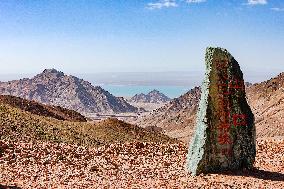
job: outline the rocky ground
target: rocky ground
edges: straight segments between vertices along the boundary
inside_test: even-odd
[[[244,170],[236,172],[229,172],[214,174],[203,175],[192,177],[185,171],[184,167],[186,158],[187,148],[184,143],[168,144],[146,143],[135,142],[133,143],[117,143],[94,148],[88,148],[79,146],[69,145],[63,143],[39,142],[10,141],[4,140],[0,140],[0,188],[106,188],[172,188],[252,188],[284,188],[284,138],[257,139],[257,155],[255,165],[255,170]]]

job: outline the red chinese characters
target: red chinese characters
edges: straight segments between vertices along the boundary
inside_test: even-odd
[[[238,126],[246,126],[247,124],[247,115],[245,114],[234,114],[233,117],[233,125],[237,127]]]
[[[244,81],[238,79],[234,79],[230,81],[228,85],[228,88],[231,89],[236,89],[245,90],[244,85]]]
[[[229,82],[225,81],[218,83],[218,90],[221,91],[222,91],[223,95],[230,95],[232,93],[233,89],[242,90],[244,91],[245,89],[244,82],[240,80],[236,79],[234,79],[230,81]],[[224,78],[223,76],[222,78]],[[220,78],[221,80],[221,77]]]
[[[218,60],[220,61],[216,61],[216,66],[218,71],[219,71],[218,75],[219,79],[220,82],[217,84],[219,93],[218,106],[219,126],[217,127],[218,131],[217,141],[221,145],[220,154],[228,156],[232,156],[232,149],[231,145],[233,141],[232,140],[230,135],[230,131],[231,123],[233,123],[233,126],[237,127],[242,126],[246,126],[247,124],[247,116],[244,114],[236,114],[230,115],[230,109],[231,105],[229,99],[230,95],[234,92],[238,90],[244,90],[244,82],[235,78],[231,79],[228,78],[228,70],[227,72],[228,64],[228,60]]]
[[[218,110],[219,120],[218,133],[217,140],[219,144],[226,147],[226,146],[231,144],[232,142],[229,131],[230,131],[230,119],[229,121],[230,116],[230,112],[229,110],[230,106],[229,101],[227,97],[230,93],[228,89],[228,81],[227,83],[228,78],[227,69],[228,61],[218,61],[216,64],[217,68],[220,72],[219,77],[218,90],[220,95],[218,101]],[[222,155],[229,155],[228,151],[230,151],[230,149],[226,148],[222,148],[220,151]]]
[[[219,130],[220,131],[225,132],[229,132],[230,126],[230,124],[228,123],[224,123],[220,124],[218,128]]]
[[[220,132],[218,136],[218,143],[222,145],[227,144],[231,144],[232,142],[230,138],[229,132]]]

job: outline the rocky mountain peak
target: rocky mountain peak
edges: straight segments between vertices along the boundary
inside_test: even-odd
[[[284,88],[284,72],[283,72],[278,75],[277,76],[266,81],[260,82],[262,83],[257,83],[249,87],[248,90],[253,92],[247,94],[247,95],[250,99],[253,95],[254,99],[257,95],[258,99],[260,97],[270,98],[271,95],[275,96],[279,91],[281,94]]]
[[[51,69],[46,69],[41,73],[44,74],[46,74],[44,75],[49,74],[63,75],[64,75],[64,73],[53,68]]]
[[[162,94],[162,93],[155,89],[151,91],[147,94]]]
[[[58,70],[51,68],[53,69],[45,69],[42,73],[38,74],[33,78],[38,79],[43,79],[43,78],[51,80],[52,79],[57,79],[61,77],[63,77],[66,75],[62,72],[60,71],[56,71]]]
[[[60,106],[69,109],[77,111],[81,113],[95,113],[99,112],[104,113],[112,113],[135,112],[139,109],[129,104],[124,100],[116,97],[111,94],[107,91],[98,86],[94,86],[89,82],[70,75],[66,75],[62,72],[55,69],[45,69],[43,72],[30,79],[22,80],[18,80],[7,82],[0,83],[0,94],[21,97],[25,99],[32,100],[46,104]]]
[[[147,94],[142,93],[138,94],[137,94],[130,99],[130,102],[139,103],[164,103],[170,101],[171,99],[159,91],[155,89],[151,91]]]
[[[276,77],[280,77],[284,78],[284,72],[282,72]]]

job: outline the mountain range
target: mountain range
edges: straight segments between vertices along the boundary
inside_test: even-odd
[[[246,83],[246,93],[249,105],[250,105],[255,116],[256,131],[257,137],[265,137],[284,136],[284,73],[281,73],[276,77],[263,82],[254,84]],[[174,99],[165,105],[156,110],[153,111],[149,114],[145,115],[134,122],[136,124],[148,128],[148,127],[157,128],[154,130],[163,130],[163,132],[171,137],[176,138],[188,143],[194,130],[196,114],[198,109],[198,105],[201,93],[200,87],[196,87],[185,94],[179,97]]]
[[[164,94],[155,89],[146,94],[143,93],[137,94],[130,99],[129,102],[134,103],[165,103],[170,101],[171,99]]]
[[[0,82],[0,94],[5,95],[10,95],[20,97],[29,100],[33,100],[42,103],[50,105],[60,106],[66,108],[77,111],[84,114],[87,113],[93,113],[97,112],[104,113],[114,113],[135,112],[139,109],[131,105],[127,102],[121,97],[116,97],[111,94],[107,91],[98,86],[94,86],[88,82],[73,76],[66,75],[62,72],[58,71],[54,69],[47,69],[30,79],[26,78],[25,79],[15,80],[7,82]]]
[[[0,101],[22,110],[48,117],[54,117],[62,120],[79,121],[86,121],[83,115],[75,113],[66,109],[78,111],[83,114],[88,113],[100,112],[105,113],[138,112],[139,108],[129,104],[124,98],[114,96],[107,91],[98,86],[94,86],[88,82],[73,76],[66,75],[62,72],[52,69],[46,69],[41,73],[30,79],[24,79],[5,82],[0,82],[0,95],[12,95],[17,97],[5,96],[1,96]],[[146,103],[161,104],[160,108],[154,110],[150,113],[144,115],[137,120],[131,122],[148,129],[156,131],[162,131],[169,136],[175,138],[188,142],[194,130],[196,112],[197,112],[200,95],[200,87],[195,87],[183,95],[170,101],[168,97],[156,90],[151,91],[147,94],[137,94],[128,101],[131,103]],[[246,83],[246,95],[255,117],[257,137],[263,137],[284,136],[284,118],[283,114],[284,106],[284,72],[276,77],[263,82],[254,84]]]
[[[194,125],[195,117],[201,92],[200,87],[195,87],[183,95],[179,97],[174,99],[168,103],[161,107],[144,116],[139,118],[136,122],[132,122],[143,127],[148,128],[152,128],[152,130],[162,130],[168,135],[174,138],[178,138],[178,139],[187,141],[187,137],[191,136],[193,130],[191,125]]]

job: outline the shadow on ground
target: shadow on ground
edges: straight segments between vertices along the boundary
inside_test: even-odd
[[[14,186],[7,186],[0,184],[0,189],[22,189],[20,187]]]
[[[233,176],[239,176],[252,177],[264,180],[277,181],[284,181],[284,175],[283,173],[267,171],[263,170],[260,170],[255,168],[251,170],[235,171],[226,171],[219,174],[221,174]]]

